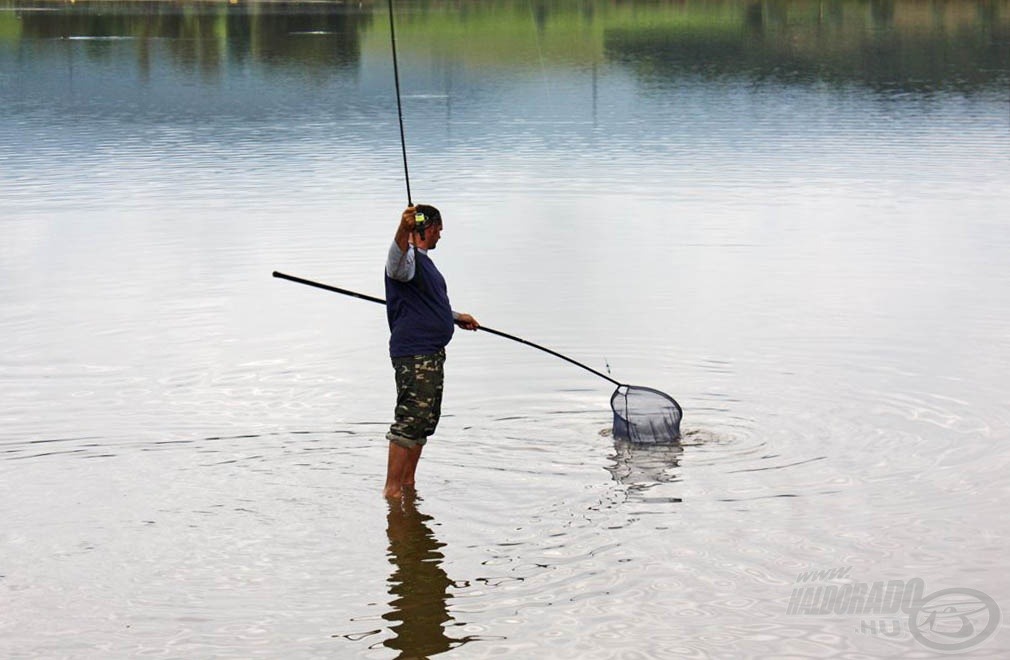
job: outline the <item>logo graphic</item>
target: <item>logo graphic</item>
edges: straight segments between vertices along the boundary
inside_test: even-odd
[[[852,615],[862,618],[857,632],[868,635],[907,639],[908,635],[923,647],[936,651],[952,653],[963,651],[982,643],[994,634],[1001,622],[1001,611],[995,600],[983,592],[968,588],[947,588],[925,595],[925,582],[922,578],[868,582],[852,582],[849,577],[852,567],[831,568],[798,574],[786,614],[803,616]]]
[[[934,650],[948,652],[962,651],[976,645],[989,638],[995,631],[1000,623],[1001,613],[997,603],[988,595],[978,590],[962,588],[942,589],[924,597],[909,615],[909,625],[912,636],[921,645]]]

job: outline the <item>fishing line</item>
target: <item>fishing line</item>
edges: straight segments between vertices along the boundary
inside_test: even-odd
[[[401,96],[399,78],[394,19],[393,0],[389,0],[388,4],[389,8],[390,34],[395,87],[398,115],[400,138],[406,189],[408,201],[408,206],[413,206],[410,187],[406,146],[403,119]]]

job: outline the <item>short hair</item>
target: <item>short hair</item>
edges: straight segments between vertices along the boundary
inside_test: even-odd
[[[423,215],[426,219],[425,227],[438,224],[438,225],[442,225],[442,218],[440,212],[436,207],[424,204],[417,204],[415,207],[416,212]]]

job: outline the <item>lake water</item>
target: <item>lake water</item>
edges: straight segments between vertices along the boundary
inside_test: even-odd
[[[271,278],[274,269],[380,296],[382,263],[405,200],[385,4],[40,3],[0,0],[0,653],[5,657],[363,657],[559,658],[930,657],[962,641],[966,657],[1008,657],[1010,407],[1010,2],[595,2],[396,3],[397,36],[413,199],[441,207],[446,227],[434,259],[446,276],[454,306],[490,326],[539,342],[626,382],[670,392],[684,408],[682,447],[627,448],[610,437],[609,383],[550,356],[488,334],[459,332],[449,347],[445,416],[419,467],[418,499],[391,506],[380,496],[394,395],[384,312],[377,305]],[[896,611],[872,584],[924,585],[922,610]]]

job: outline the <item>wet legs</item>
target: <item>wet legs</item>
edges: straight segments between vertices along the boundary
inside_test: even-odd
[[[423,447],[418,445],[408,449],[390,441],[387,463],[387,475],[383,495],[388,498],[400,498],[405,488],[413,489],[415,485],[415,472]]]

